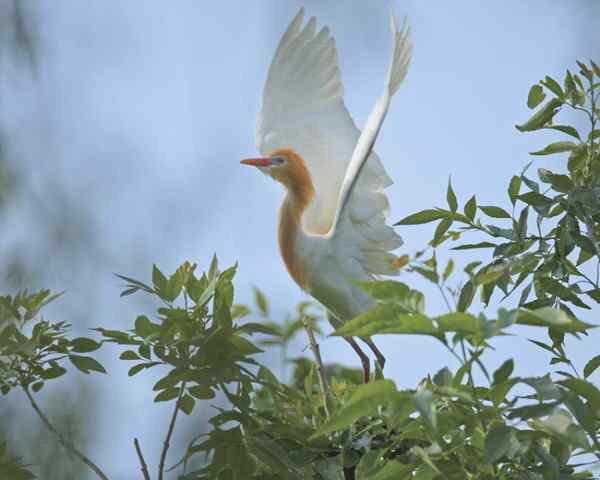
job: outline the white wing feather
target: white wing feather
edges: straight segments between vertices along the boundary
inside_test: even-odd
[[[412,43],[410,39],[410,30],[405,21],[402,29],[398,32],[396,16],[391,12],[391,28],[394,39],[394,49],[382,97],[378,100],[369,116],[351,157],[341,189],[333,224],[330,234],[334,240],[348,247],[355,245],[354,256],[358,258],[368,274],[396,275],[399,269],[393,264],[396,257],[388,252],[401,245],[401,238],[390,236],[390,232],[396,234],[385,223],[387,212],[387,198],[381,190],[364,179],[364,173],[373,155],[373,147],[385,117],[393,96],[407,73],[412,54]]]
[[[304,158],[311,175],[317,193],[303,216],[304,229],[309,233],[320,234],[329,232],[332,226],[345,173],[360,134],[343,102],[343,87],[340,76],[335,42],[326,26],[316,34],[316,20],[313,16],[302,29],[303,13],[302,8],[283,35],[270,66],[264,91],[261,111],[258,118],[256,141],[258,148],[264,156],[279,148],[292,148]],[[380,189],[392,184],[376,154],[372,154],[364,173],[365,180]]]
[[[395,37],[394,55],[386,83],[385,92],[370,115],[362,136],[343,103],[343,87],[340,77],[335,42],[326,26],[316,33],[316,19],[312,17],[302,29],[304,10],[300,10],[283,35],[270,66],[257,125],[257,147],[264,156],[279,148],[292,148],[304,159],[311,174],[316,194],[303,216],[303,227],[307,233],[325,234],[340,246],[339,253],[347,256],[346,265],[352,257],[352,272],[344,272],[351,278],[359,279],[379,274],[394,275],[398,270],[391,265],[396,257],[388,252],[402,245],[402,240],[391,227],[385,224],[389,202],[383,190],[392,183],[379,158],[372,148],[391,99],[407,70],[412,47],[407,28],[398,34],[394,18],[392,24]]]

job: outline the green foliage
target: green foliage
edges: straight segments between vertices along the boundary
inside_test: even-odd
[[[7,450],[7,446],[6,442],[0,442],[0,478],[15,480],[27,480],[34,479],[37,477],[28,470],[28,465],[24,465],[21,459],[10,454]]]
[[[254,289],[255,313],[250,307],[235,304],[233,280],[237,265],[221,271],[215,256],[206,272],[197,275],[196,265],[186,262],[169,275],[153,265],[150,284],[120,275],[125,284],[122,297],[141,292],[151,296],[158,303],[154,316],[138,315],[126,331],[95,328],[102,340],[68,337],[69,324],[38,319],[39,310],[53,298],[48,291],[0,297],[0,391],[5,395],[18,386],[26,391],[34,408],[52,432],[53,428],[34,402],[32,395],[71,365],[86,374],[105,370],[90,354],[106,342],[121,346],[120,360],[130,363],[130,378],[152,367],[164,373],[153,387],[154,402],[171,402],[173,410],[159,465],[159,480],[163,480],[169,444],[179,412],[190,416],[199,404],[206,408],[217,395],[226,401],[210,419],[211,432],[193,439],[168,471],[178,470],[180,480],[265,480],[530,479],[573,480],[593,477],[587,469],[600,463],[600,391],[591,379],[600,366],[599,352],[592,352],[581,374],[566,351],[565,337],[577,339],[596,326],[579,319],[581,311],[600,301],[598,226],[600,219],[600,158],[597,95],[600,84],[600,69],[594,64],[579,63],[580,73],[567,72],[562,85],[548,76],[531,88],[526,101],[534,116],[517,127],[521,132],[552,130],[569,137],[532,153],[536,158],[567,153],[566,170],[539,168],[537,181],[527,175],[529,166],[509,180],[507,206],[480,204],[474,194],[463,204],[448,181],[445,208],[426,209],[404,218],[397,225],[418,225],[438,221],[428,250],[401,257],[396,265],[436,286],[446,303],[448,313],[429,313],[424,295],[406,283],[389,280],[359,283],[375,302],[373,309],[336,328],[334,336],[429,335],[459,363],[455,368],[443,367],[413,388],[400,389],[379,371],[370,382],[363,385],[360,371],[333,364],[317,365],[307,358],[287,359],[287,346],[303,329],[317,331],[321,313],[310,303],[303,303],[283,322],[274,322],[266,294]],[[532,346],[550,354],[551,373],[528,377],[517,376],[515,361],[510,357],[492,371],[487,356],[497,337],[518,334],[522,325],[547,331],[548,341],[530,340]],[[436,248],[448,241],[455,251],[491,252],[491,259],[474,261],[459,270],[453,260],[440,264]],[[262,347],[278,347],[284,364],[293,363],[294,371],[289,382],[259,362]],[[33,479],[21,462],[0,448],[0,475]],[[590,122],[589,132],[581,132],[572,125],[555,125],[554,120],[565,108],[582,113]],[[511,307],[499,308],[496,313],[475,311],[478,297],[483,306],[518,295]],[[455,244],[467,233],[480,234],[475,242]],[[189,462],[202,458],[201,467],[190,472]],[[59,441],[72,451],[76,449],[58,435]],[[108,478],[95,467],[98,478]]]
[[[144,370],[161,366],[170,370],[154,384],[155,402],[178,401],[178,406],[186,414],[191,414],[198,400],[214,398],[216,388],[238,381],[241,388],[249,389],[256,377],[244,364],[253,365],[257,363],[251,357],[263,351],[247,339],[248,334],[276,334],[273,330],[263,324],[239,322],[248,314],[246,309],[234,308],[233,301],[234,290],[232,282],[237,266],[219,272],[215,256],[208,272],[197,277],[195,264],[185,263],[170,276],[166,277],[157,266],[153,266],[151,286],[130,278],[119,275],[126,283],[122,296],[141,291],[148,293],[161,302],[154,322],[144,315],[136,317],[134,328],[126,332],[97,328],[107,342],[116,343],[127,348],[120,356],[121,360],[136,362],[129,370],[129,376],[133,376]],[[267,299],[257,290],[257,297],[262,314],[268,312]]]
[[[520,290],[519,306],[533,309],[555,306],[572,315],[573,307],[590,309],[590,302],[598,303],[600,299],[600,281],[597,273],[584,264],[592,259],[600,263],[598,238],[600,221],[600,155],[598,121],[598,97],[600,93],[600,78],[597,66],[592,61],[589,66],[579,62],[580,74],[567,73],[562,85],[548,76],[530,89],[527,106],[534,108],[546,101],[531,118],[517,128],[524,132],[555,130],[571,139],[555,142],[531,154],[536,156],[545,155],[568,154],[567,169],[556,173],[556,167],[538,169],[538,181],[527,175],[529,165],[518,175],[512,177],[507,190],[511,208],[493,205],[479,206],[479,210],[489,218],[500,220],[501,224],[494,224],[476,216],[477,199],[473,195],[463,208],[464,215],[452,208],[450,199],[456,196],[449,186],[448,195],[449,209],[431,209],[410,215],[397,224],[404,225],[440,221],[430,244],[435,247],[447,241],[458,241],[468,232],[479,233],[490,239],[473,243],[464,243],[454,246],[452,250],[490,249],[492,254],[491,262],[478,264],[469,275],[471,279],[463,285],[461,293],[461,310],[466,310],[478,291],[485,306],[496,294],[501,300]],[[584,116],[590,126],[587,132],[580,132],[574,125],[555,125],[554,121],[563,110],[572,110]]]
[[[58,297],[47,290],[42,290],[36,293],[20,292],[14,296],[9,295],[0,297],[0,392],[5,396],[15,387],[29,388],[35,393],[42,389],[47,381],[60,377],[66,373],[65,360],[68,359],[76,368],[85,373],[93,371],[106,373],[101,364],[91,357],[79,353],[88,353],[98,349],[102,344],[91,339],[83,337],[69,339],[67,335],[70,325],[65,322],[51,323],[41,319],[33,322],[40,309]]]

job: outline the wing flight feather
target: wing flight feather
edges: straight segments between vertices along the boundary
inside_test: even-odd
[[[341,250],[357,261],[365,275],[394,274],[398,270],[391,267],[396,256],[388,253],[402,244],[401,238],[385,223],[389,202],[383,190],[392,183],[379,158],[372,148],[393,94],[406,74],[412,48],[407,27],[398,33],[394,17],[391,22],[395,41],[393,60],[387,77],[384,94],[369,117],[362,135],[354,123],[345,105],[335,42],[326,26],[317,32],[317,22],[313,16],[304,26],[302,8],[292,21],[280,41],[269,69],[257,126],[257,147],[264,156],[277,149],[292,148],[306,161],[315,189],[315,197],[303,215],[303,227],[310,234],[329,234],[331,239],[345,245]]]

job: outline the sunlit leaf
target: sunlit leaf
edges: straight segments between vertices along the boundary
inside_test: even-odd
[[[412,225],[423,224],[427,223],[447,217],[448,213],[442,210],[437,210],[429,209],[410,215],[399,221],[394,225]]]
[[[578,145],[574,143],[566,141],[561,141],[559,142],[555,142],[548,145],[543,149],[535,152],[530,152],[530,155],[548,155],[565,152],[572,151]]]
[[[546,96],[543,90],[542,86],[537,84],[532,86],[528,94],[527,105],[530,109],[534,109],[536,107],[544,100]]]

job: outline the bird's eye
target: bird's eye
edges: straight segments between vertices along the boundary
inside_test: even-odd
[[[286,160],[285,157],[281,156],[274,156],[276,157],[272,157],[271,160],[272,165],[282,165],[285,161]]]

